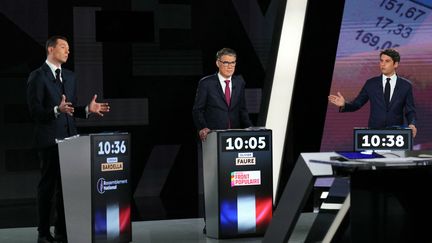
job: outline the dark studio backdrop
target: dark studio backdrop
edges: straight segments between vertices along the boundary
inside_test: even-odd
[[[0,28],[2,35],[0,39],[0,81],[2,86],[0,96],[0,227],[34,226],[36,222],[36,188],[39,177],[38,163],[31,142],[33,127],[27,111],[25,92],[28,74],[46,60],[44,44],[48,37],[55,34],[65,35],[69,41],[71,53],[65,67],[74,70],[78,77],[79,103],[87,103],[95,92],[99,95],[98,100],[110,101],[112,111],[103,118],[94,118],[79,122],[79,133],[84,134],[111,131],[130,132],[132,142],[132,221],[147,220],[202,217],[200,200],[202,196],[198,180],[197,139],[192,120],[191,111],[198,82],[201,77],[216,72],[215,52],[223,47],[230,47],[236,50],[238,55],[236,73],[245,77],[247,103],[252,121],[255,125],[265,125],[265,118],[274,70],[276,53],[283,50],[278,49],[280,31],[282,24],[285,1],[275,0],[223,0],[85,1],[44,1],[2,0],[0,4]],[[342,0],[326,3],[310,0],[308,7],[290,118],[281,173],[280,190],[292,170],[291,166],[300,152],[319,151],[333,66],[343,2]],[[320,11],[330,4],[331,12]],[[321,82],[314,82],[318,76]],[[316,85],[312,90],[311,83]]]

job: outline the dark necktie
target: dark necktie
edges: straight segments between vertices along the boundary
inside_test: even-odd
[[[385,101],[387,106],[389,105],[390,101],[390,80],[391,80],[390,78],[386,78],[387,81],[385,86],[384,95]]]
[[[62,93],[63,94],[65,95],[64,83],[61,81],[60,74],[61,74],[61,70],[59,68],[55,70],[56,76],[55,78],[58,85],[60,85],[60,86]],[[66,123],[67,131],[68,136],[72,136],[71,135],[69,124],[68,116],[65,115],[66,119]]]
[[[225,80],[226,85],[225,86],[225,99],[228,106],[229,108],[230,104],[230,99],[231,97],[229,85],[230,80]],[[228,119],[228,128],[231,128],[231,124],[229,118]]]
[[[55,80],[56,78],[56,83],[57,81],[59,86],[60,86],[62,93],[63,94],[65,94],[64,86],[63,82],[62,82],[60,77],[61,71],[58,67],[55,71],[56,75]]]

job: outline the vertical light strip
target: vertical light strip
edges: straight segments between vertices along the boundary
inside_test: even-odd
[[[107,206],[107,237],[108,241],[118,239],[118,238],[120,234],[120,226],[119,215],[120,215],[118,202]]]
[[[273,197],[275,198],[278,183],[282,157],[285,140],[289,114],[296,72],[298,58],[299,58],[300,47],[302,36],[304,21],[306,13],[307,0],[288,0],[286,6],[279,45],[269,105],[266,123],[266,128],[273,130]]]
[[[238,225],[238,233],[255,233],[256,229],[256,210],[255,195],[240,194],[237,199],[237,203]]]

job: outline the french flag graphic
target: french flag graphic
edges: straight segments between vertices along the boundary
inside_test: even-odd
[[[220,229],[225,234],[243,234],[264,233],[272,217],[272,197],[266,197],[258,198],[253,194],[238,194],[237,199],[225,200],[221,202],[220,215]]]
[[[95,234],[95,238],[103,240],[112,241],[120,239],[121,235],[130,232],[131,228],[130,221],[130,206],[123,207],[119,207],[119,203],[110,203],[104,208],[99,209],[95,211],[94,226]]]

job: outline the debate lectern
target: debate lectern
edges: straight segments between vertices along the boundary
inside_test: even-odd
[[[205,204],[206,226],[207,236],[211,238],[231,238],[263,235],[272,218],[273,202],[272,175],[272,131],[267,129],[240,129],[236,130],[216,130],[209,133],[206,140],[202,143],[203,151],[203,171]]]
[[[131,241],[130,200],[130,135],[126,133],[102,133],[83,136],[76,136],[58,141],[61,175],[67,234],[69,242],[90,242],[94,243],[109,242],[122,243]]]

